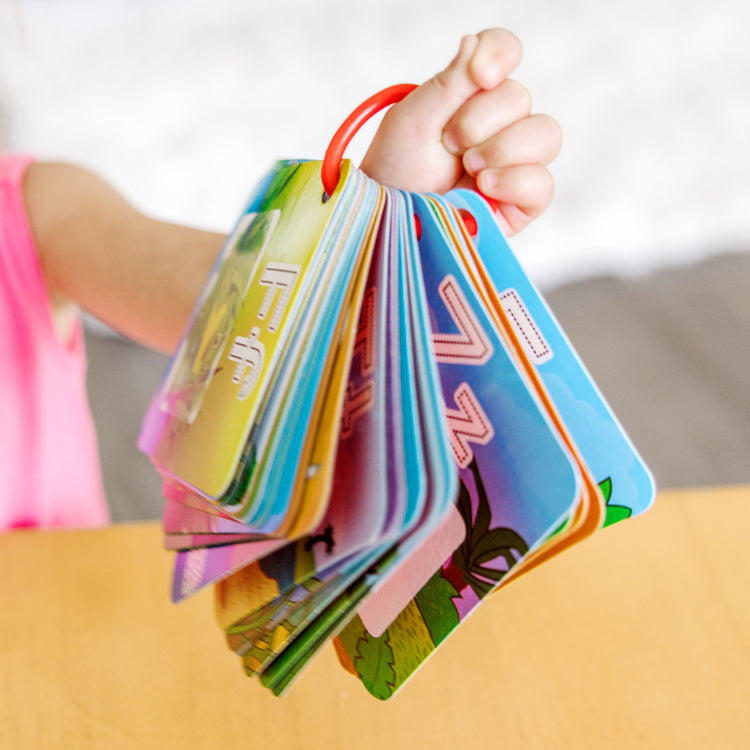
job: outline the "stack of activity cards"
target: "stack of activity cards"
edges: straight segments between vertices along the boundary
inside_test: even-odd
[[[172,596],[175,602],[215,583],[217,618],[246,672],[280,695],[317,651],[332,638],[341,661],[377,698],[389,698],[490,592],[607,524],[644,511],[654,499],[651,477],[540,296],[512,254],[485,199],[462,189],[442,197],[385,189],[344,161],[338,186],[328,196],[320,182],[321,162],[280,162],[262,182],[220,256],[144,422],[140,444],[163,475],[165,492],[164,530],[167,547],[177,552]]]

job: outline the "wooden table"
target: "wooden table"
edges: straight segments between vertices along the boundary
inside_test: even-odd
[[[162,550],[157,523],[126,525],[88,532],[18,532],[0,536],[0,747],[5,748],[270,748],[453,748],[466,746],[499,748],[680,750],[750,748],[750,486],[662,493],[649,513],[605,530],[493,596],[464,624],[392,702],[377,702],[339,665],[331,647],[325,648],[285,699],[277,699],[244,674],[214,621],[211,591],[175,607],[167,600],[172,556]]]

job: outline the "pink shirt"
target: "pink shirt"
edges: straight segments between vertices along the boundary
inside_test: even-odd
[[[96,437],[87,399],[85,381],[86,366],[81,324],[78,320],[70,342],[61,343],[54,326],[50,304],[24,206],[21,187],[24,173],[31,160],[25,157],[0,154],[0,529],[27,527],[87,527],[104,525],[109,519],[102,483]]]

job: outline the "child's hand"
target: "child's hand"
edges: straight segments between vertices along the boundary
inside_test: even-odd
[[[388,111],[362,163],[362,170],[383,184],[416,192],[445,192],[455,187],[470,187],[499,202],[499,221],[508,235],[518,232],[544,211],[551,201],[554,187],[552,176],[545,167],[559,154],[562,134],[557,123],[547,115],[531,115],[531,99],[526,89],[508,77],[522,61],[522,46],[514,34],[502,29],[489,29],[463,39],[456,57],[446,68]]]

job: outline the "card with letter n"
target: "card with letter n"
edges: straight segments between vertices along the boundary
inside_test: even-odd
[[[649,472],[501,232],[491,204],[475,191],[456,190],[444,195],[414,194],[381,186],[329,150],[324,161],[279,161],[256,188],[205,284],[188,327],[144,418],[139,444],[163,477],[165,546],[176,554],[171,598],[177,602],[213,584],[217,620],[244,671],[281,696],[320,648],[332,640],[341,663],[378,699],[390,698],[488,595],[607,525],[647,510],[656,492]]]

